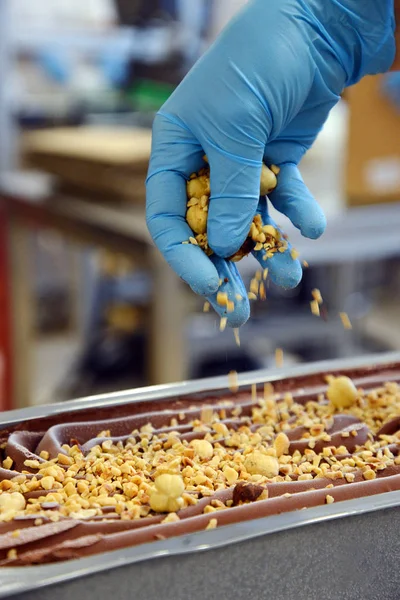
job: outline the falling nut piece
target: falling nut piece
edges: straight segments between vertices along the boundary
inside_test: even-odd
[[[290,445],[290,441],[288,437],[285,433],[281,432],[280,432],[277,436],[274,441],[274,447],[278,458],[286,454],[288,454]]]

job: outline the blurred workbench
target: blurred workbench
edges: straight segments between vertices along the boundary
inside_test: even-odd
[[[145,222],[144,193],[144,178],[150,151],[150,133],[144,131],[79,128],[79,132],[72,130],[37,132],[24,137],[27,166],[44,171],[58,179],[56,188],[50,176],[2,175],[0,182],[0,229],[0,267],[3,281],[10,281],[8,294],[0,294],[0,310],[3,314],[0,344],[4,349],[10,337],[11,360],[0,361],[4,383],[0,392],[0,408],[21,407],[30,402],[31,361],[33,334],[33,313],[35,304],[31,276],[30,236],[32,232],[45,229],[55,230],[67,239],[88,247],[99,246],[111,252],[121,253],[135,260],[151,273],[153,284],[152,288],[150,338],[147,380],[152,383],[167,383],[187,378],[189,361],[198,362],[197,351],[207,352],[216,346],[215,323],[207,319],[208,327],[204,326],[205,315],[198,315],[199,326],[185,331],[186,316],[190,308],[190,291],[175,275],[152,245]],[[326,234],[319,241],[307,240],[284,218],[272,209],[271,214],[283,228],[300,254],[313,267],[321,267],[323,297],[329,297],[330,311],[334,315],[347,308],[344,303],[362,288],[363,273],[374,263],[400,256],[400,213],[398,203],[347,209],[342,205],[336,214],[330,214]],[[275,347],[285,347],[299,340],[304,345],[319,342],[335,346],[334,356],[352,356],[363,351],[361,319],[355,322],[351,337],[334,319],[327,324],[312,316],[306,304],[306,312],[285,313],[279,317],[273,311],[262,316],[262,321],[252,319],[241,334],[242,346],[253,347],[256,336],[269,337]],[[257,266],[254,259],[250,257],[240,264],[240,270],[245,279],[251,279]],[[7,312],[11,314],[11,336],[7,330]],[[223,346],[227,342],[219,334],[218,340]],[[8,238],[8,248],[3,242]],[[355,300],[359,303],[360,293]]]
[[[33,334],[33,313],[35,302],[31,278],[30,234],[34,231],[45,229],[55,230],[71,241],[88,246],[99,246],[109,251],[121,253],[137,260],[152,272],[153,288],[151,307],[151,339],[148,360],[148,380],[153,384],[170,382],[185,379],[184,325],[184,300],[186,288],[167,266],[152,244],[145,222],[144,206],[120,202],[93,201],[84,197],[54,193],[48,178],[19,174],[3,176],[0,185],[0,206],[4,229],[8,234],[8,256],[11,306],[11,342],[12,382],[8,397],[3,399],[3,408],[28,406],[30,399],[31,361]],[[7,370],[7,364],[2,367]]]

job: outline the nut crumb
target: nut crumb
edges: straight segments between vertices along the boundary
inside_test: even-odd
[[[282,432],[280,432],[277,436],[274,441],[274,449],[275,447],[277,457],[279,458],[283,455],[288,454],[290,445],[290,441],[286,434]]]
[[[376,478],[376,473],[371,469],[372,468],[368,469],[363,472],[363,476],[365,480],[372,480]]]
[[[318,301],[314,299],[310,303],[311,313],[315,316],[319,317],[320,315],[320,307]]]
[[[316,288],[312,290],[312,296],[315,301],[320,305],[323,303],[323,299],[321,293],[319,289]]]
[[[238,375],[237,371],[230,371],[229,376],[228,374],[229,386],[229,390],[233,393],[237,393],[239,389],[238,379]]]
[[[283,351],[281,348],[277,348],[275,352],[275,359],[276,365],[278,368],[282,368],[284,363],[284,356]]]
[[[3,468],[8,470],[11,469],[13,462],[13,460],[9,457],[8,457],[4,460],[3,461]]]
[[[201,421],[205,423],[206,424],[210,424],[212,421],[214,412],[212,407],[210,406],[203,406],[201,410],[200,417]]]
[[[228,294],[225,292],[221,292],[221,291],[217,293],[217,304],[220,306],[226,306],[229,300],[228,298]]]
[[[169,513],[167,517],[160,522],[163,524],[165,524],[172,523],[180,521],[180,520],[179,516],[175,513]]]
[[[327,495],[326,498],[326,502],[327,504],[331,504],[335,502],[335,500],[333,496],[329,495]]]
[[[227,481],[230,486],[234,484],[237,480],[239,476],[238,472],[233,468],[229,466],[226,466],[223,471],[223,473]]]
[[[220,331],[223,332],[225,331],[227,323],[227,317],[222,317],[220,320]]]
[[[257,384],[252,384],[251,388],[251,392],[252,402],[257,402],[258,397],[257,388]]]
[[[196,439],[192,440],[190,444],[194,450],[196,455],[199,456],[200,459],[205,460],[212,458],[214,451],[213,445],[209,441],[205,440]]]
[[[340,313],[340,318],[342,322],[343,326],[346,330],[350,330],[352,329],[352,325],[347,313],[343,312]]]
[[[211,530],[217,528],[218,522],[216,518],[214,518],[210,520],[206,528],[206,530]]]

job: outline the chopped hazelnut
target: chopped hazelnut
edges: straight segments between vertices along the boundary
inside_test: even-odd
[[[59,464],[66,466],[68,466],[72,465],[74,461],[73,460],[72,458],[62,453],[59,453],[58,456],[58,460]]]
[[[164,524],[172,523],[177,522],[180,520],[179,516],[175,513],[171,513],[161,522]]]
[[[165,473],[157,477],[155,481],[155,486],[158,492],[167,496],[170,498],[177,498],[181,497],[185,489],[184,483],[180,475],[174,475]]]
[[[210,520],[206,528],[206,530],[216,529],[215,528],[217,527],[218,523],[217,519],[215,518],[214,518]]]
[[[229,466],[226,466],[223,471],[223,473],[229,485],[233,485],[237,480],[239,475],[237,471],[233,468]]]
[[[276,188],[277,184],[277,178],[275,173],[264,164],[262,166],[260,184],[260,196],[264,196],[272,192]]]
[[[337,409],[341,409],[348,408],[354,404],[357,398],[357,389],[351,379],[345,376],[340,376],[342,377],[333,378],[329,383],[327,391],[327,397],[331,404]]]
[[[26,503],[24,496],[18,492],[3,492],[0,496],[0,520],[5,521],[9,521],[13,519],[18,512],[24,510]]]
[[[3,468],[6,469],[11,469],[13,462],[13,460],[9,457],[7,457],[3,462]]]
[[[203,196],[209,196],[210,192],[210,183],[209,179],[206,175],[202,175],[192,179],[187,182],[187,194],[189,198],[196,198],[199,200],[201,200]]]
[[[175,512],[179,510],[183,505],[183,501],[179,498],[172,498],[158,492],[153,492],[150,496],[149,502],[151,508],[154,512],[158,512],[162,513],[167,512]]]
[[[214,453],[214,449],[211,443],[206,440],[198,440],[194,439],[190,444],[194,450],[196,455],[203,459],[211,459]]]
[[[279,433],[275,439],[274,443],[274,447],[276,452],[276,455],[278,458],[288,453],[289,451],[290,444],[290,440],[289,439],[285,433],[281,432],[282,433]]]
[[[376,474],[375,471],[369,468],[363,472],[363,476],[365,480],[372,480],[376,478]]]
[[[244,463],[245,469],[252,475],[262,475],[266,477],[271,478],[276,477],[279,473],[279,464],[276,458],[264,454],[258,451],[254,451],[246,456]]]
[[[43,489],[45,490],[49,490],[53,488],[55,481],[54,477],[50,476],[45,476],[40,480],[40,484]]]

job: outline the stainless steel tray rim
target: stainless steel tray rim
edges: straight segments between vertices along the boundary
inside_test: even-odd
[[[88,557],[48,565],[5,568],[0,568],[0,599],[45,587],[124,566],[158,558],[196,553],[221,548],[256,538],[297,528],[392,508],[400,508],[400,490],[363,498],[344,501],[328,505],[324,505],[261,518],[220,527],[213,530],[203,531],[129,548],[125,548]]]
[[[85,558],[48,565],[27,567],[0,568],[0,599],[10,596],[100,572],[164,556],[174,556],[219,548],[262,536],[304,526],[396,507],[400,507],[400,491],[383,494],[290,512],[220,527],[214,530],[199,532],[166,540],[95,555]],[[27,420],[55,416],[97,408],[111,408],[121,405],[187,396],[193,394],[229,389],[228,376],[142,388],[76,400],[64,403],[6,412],[0,418],[0,429]],[[254,383],[273,382],[288,378],[367,367],[389,365],[400,361],[400,353],[389,353],[342,360],[325,361],[284,369],[265,370],[239,375],[239,385],[245,387]]]
[[[144,387],[105,395],[99,395],[68,401],[61,404],[51,404],[3,412],[0,417],[0,428],[14,425],[24,420],[30,420],[61,415],[71,412],[80,412],[85,410],[106,407],[110,408],[128,404],[134,404],[140,402],[150,402],[161,399],[167,400],[174,397],[183,397],[192,394],[230,389],[230,381],[228,376],[216,377],[170,384]],[[255,384],[272,382],[293,377],[307,376],[323,372],[330,372],[374,366],[379,366],[396,362],[400,362],[400,353],[396,352],[377,354],[351,359],[342,359],[314,362],[310,364],[295,366],[288,369],[265,369],[238,375],[238,383],[241,388]]]

